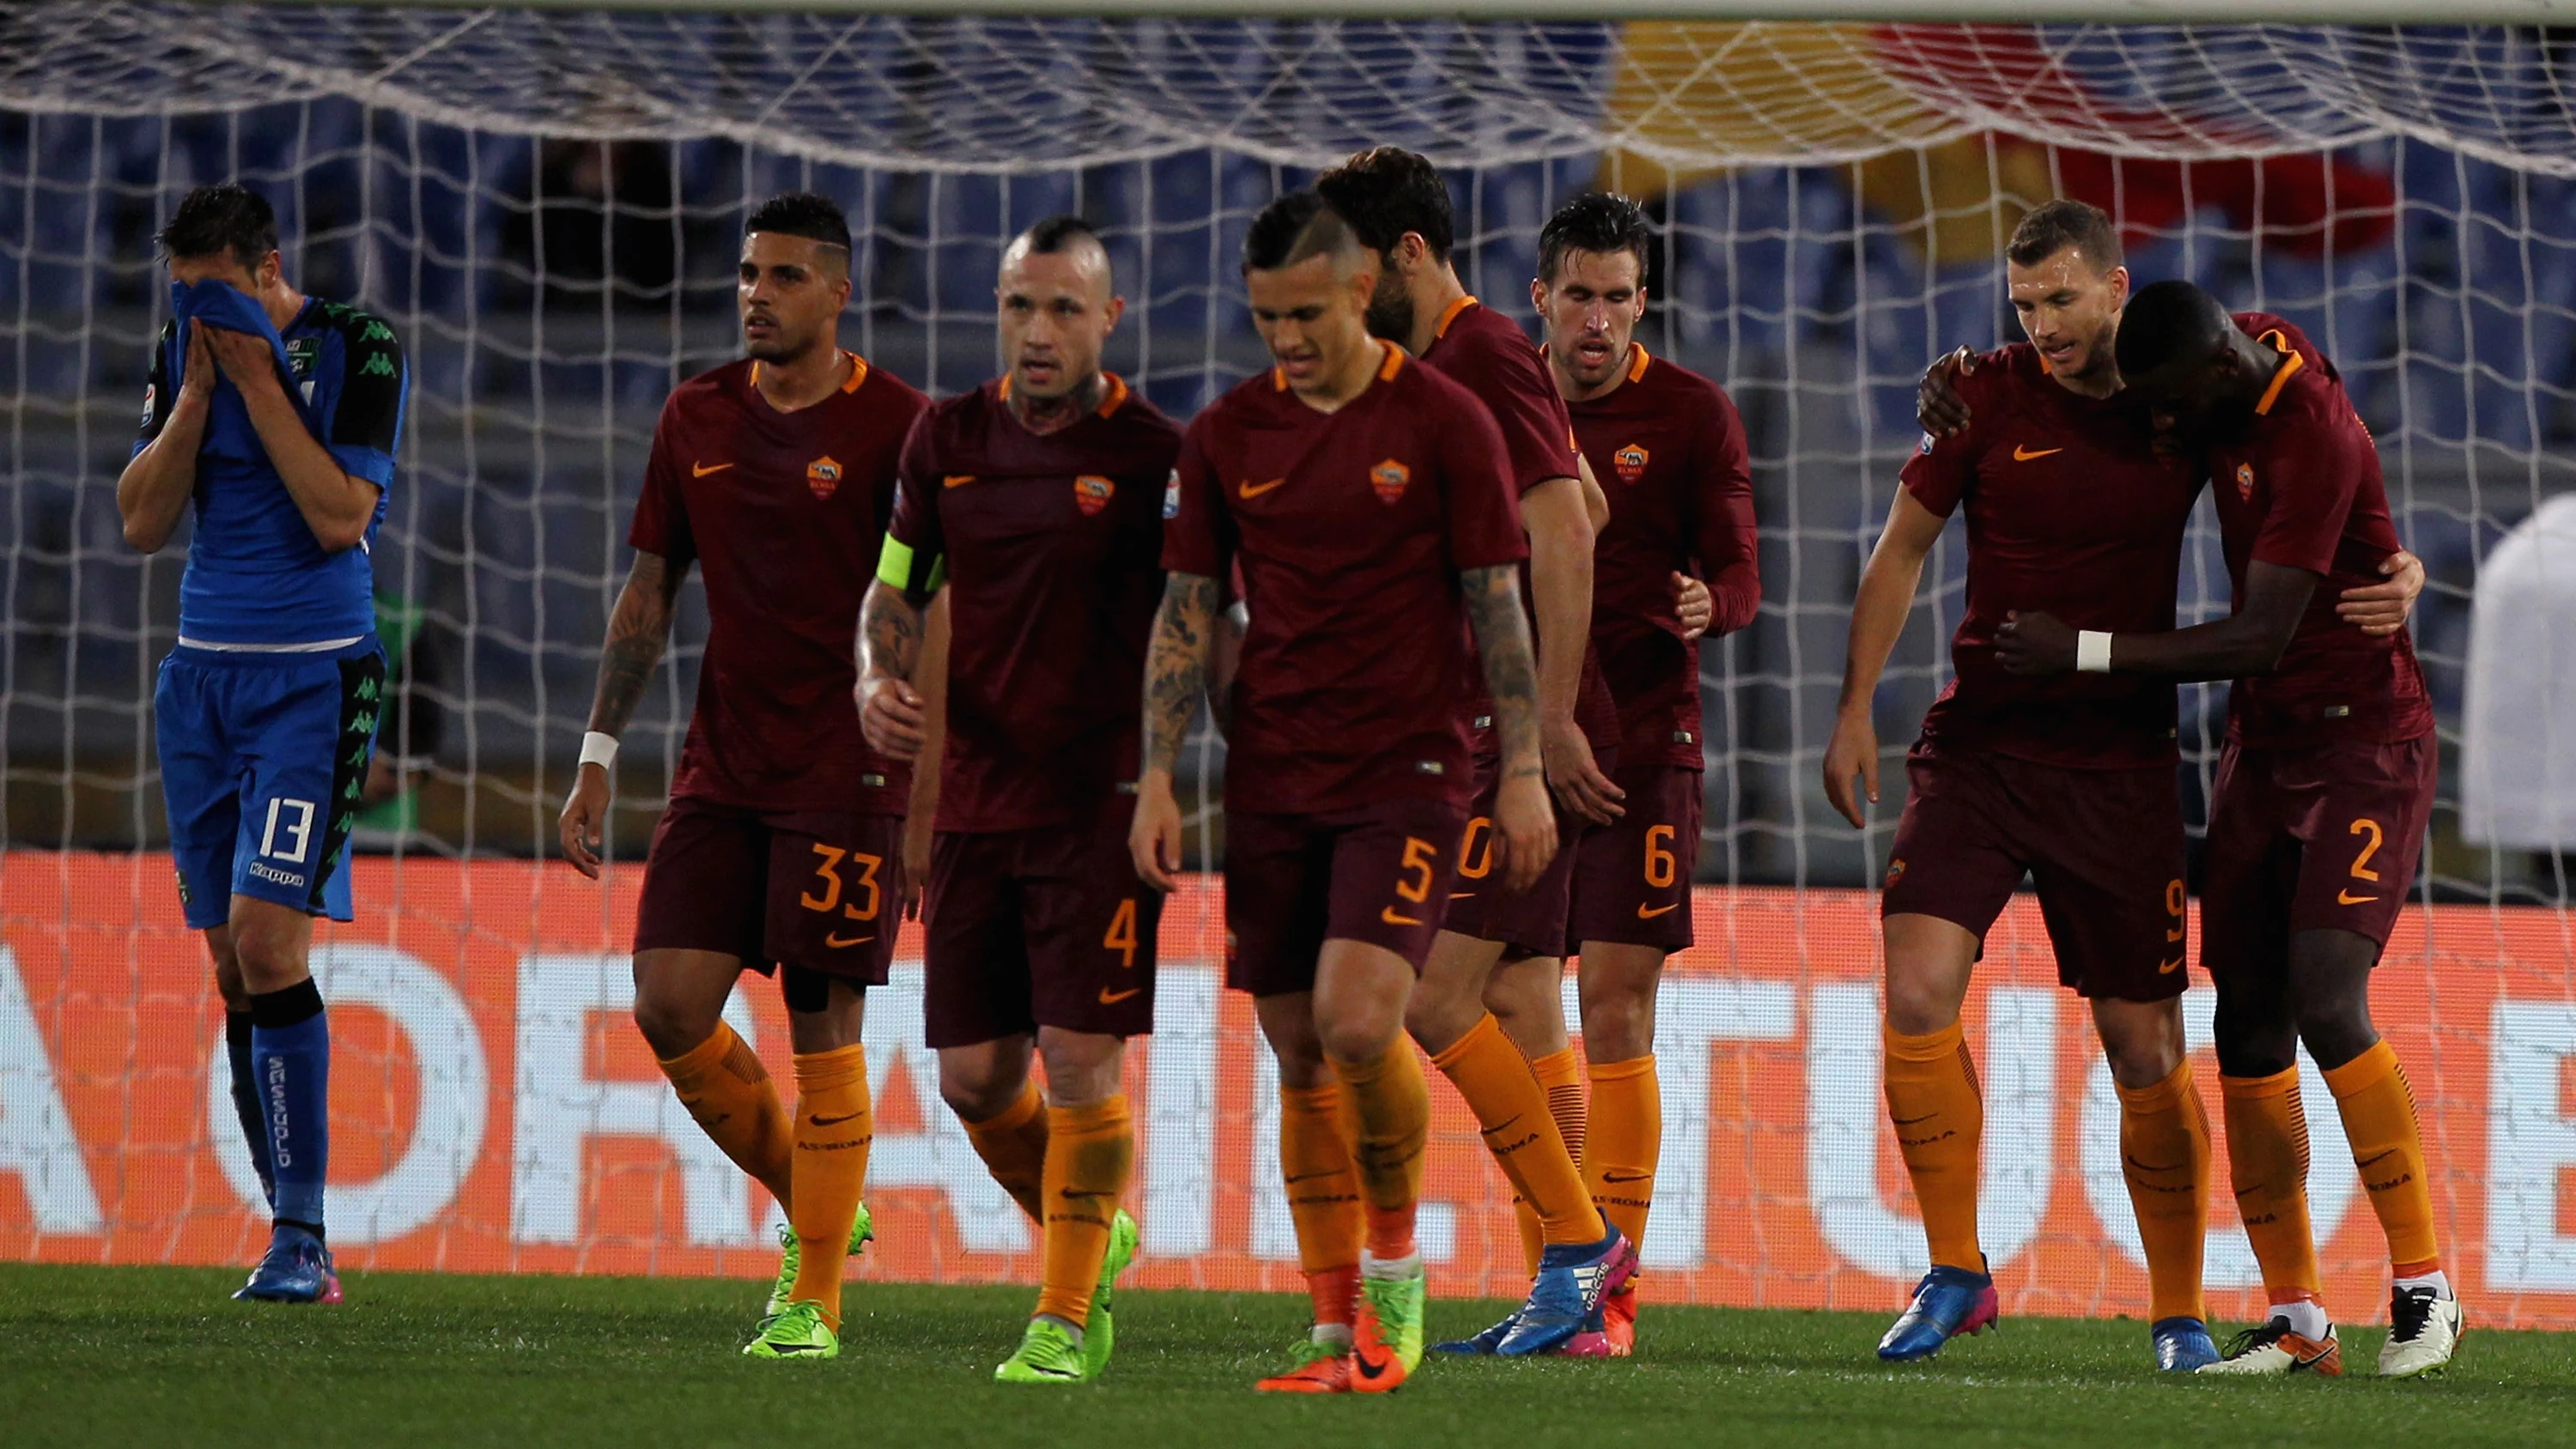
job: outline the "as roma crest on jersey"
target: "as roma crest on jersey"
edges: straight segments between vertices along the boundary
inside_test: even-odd
[[[2236,469],[2235,480],[2241,500],[2249,501],[2254,487],[2254,472],[2249,463],[2240,463]]]
[[[842,477],[841,465],[827,455],[809,462],[806,472],[806,480],[811,491],[818,500],[828,500],[836,492]]]
[[[1381,502],[1390,506],[1400,500],[1409,484],[1410,472],[1408,466],[1390,458],[1370,469],[1370,482]]]
[[[1631,444],[1619,449],[1614,455],[1614,469],[1619,481],[1627,485],[1634,485],[1639,481],[1647,467],[1650,457],[1649,451],[1642,446]]]
[[[1081,475],[1072,482],[1075,504],[1084,516],[1095,516],[1105,508],[1114,494],[1115,486],[1111,479],[1098,475]]]

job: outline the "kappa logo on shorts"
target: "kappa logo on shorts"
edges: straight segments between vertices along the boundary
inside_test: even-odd
[[[1900,858],[1891,860],[1883,881],[1883,887],[1892,887],[1901,880],[1907,869],[1907,862]]]
[[[2235,479],[2241,500],[2249,501],[2254,487],[2255,475],[2250,463],[2239,463],[2235,473]]]
[[[1370,484],[1383,504],[1392,505],[1399,501],[1409,484],[1410,470],[1407,465],[1391,458],[1381,462],[1370,470]]]
[[[1623,484],[1633,485],[1640,480],[1649,463],[1650,453],[1646,448],[1632,443],[1621,448],[1614,454],[1614,471]]]
[[[810,489],[818,500],[827,500],[833,496],[840,484],[842,476],[842,466],[827,455],[810,461],[806,470],[806,480]]]
[[[1094,516],[1101,512],[1111,500],[1115,491],[1114,482],[1103,475],[1082,475],[1073,480],[1073,490],[1076,506],[1085,517]]]

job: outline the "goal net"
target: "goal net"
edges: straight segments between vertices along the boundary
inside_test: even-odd
[[[2576,796],[2576,686],[2576,520],[2542,525],[2576,478],[2576,58],[2567,32],[2502,27],[1022,18],[43,2],[0,9],[0,810],[0,1257],[229,1263],[257,1240],[201,946],[179,923],[149,724],[154,667],[173,641],[182,546],[147,559],[123,547],[113,500],[167,296],[148,238],[191,185],[239,178],[277,204],[291,280],[390,319],[412,367],[409,427],[374,570],[399,681],[381,749],[398,767],[357,835],[360,920],[317,937],[337,1038],[333,1236],[346,1261],[384,1267],[765,1273],[768,1206],[695,1134],[624,1022],[635,875],[693,700],[704,609],[693,585],[672,652],[626,742],[606,887],[549,862],[656,407],[673,384],[737,353],[730,280],[747,207],[790,186],[837,197],[861,238],[845,345],[940,396],[992,373],[991,284],[1006,239],[1038,216],[1073,210],[1102,229],[1128,306],[1111,365],[1181,418],[1260,365],[1235,262],[1256,208],[1360,145],[1424,150],[1451,176],[1468,288],[1521,316],[1540,223],[1564,198],[1609,186],[1646,200],[1659,228],[1642,343],[1725,384],[1748,421],[1763,538],[1759,621],[1701,652],[1709,732],[1696,948],[1674,960],[1659,1027],[1666,1143],[1647,1255],[1650,1294],[1736,1303],[1881,1307],[1903,1296],[1923,1250],[1878,1102],[1874,900],[1915,720],[1942,683],[1962,591],[1959,533],[1946,538],[1877,705],[1891,791],[1865,832],[1833,817],[1818,786],[1853,585],[1911,447],[1914,378],[1941,351],[2009,340],[2000,243],[2028,205],[2071,194],[2115,213],[2139,281],[2177,275],[2298,322],[2332,354],[2379,442],[2401,531],[2432,577],[2413,624],[2442,718],[2441,805],[2377,999],[2421,1100],[2454,1273],[2489,1321],[2576,1325],[2576,944],[2567,873]],[[1997,924],[1968,1016],[1988,1091],[1987,1246],[2022,1312],[2137,1312],[2145,1299],[2107,1074],[2025,896]],[[1276,1168],[1272,1071],[1244,1003],[1221,992],[1217,893],[1196,885],[1166,915],[1159,1029],[1135,1065],[1148,1283],[1290,1287],[1296,1264]],[[920,1026],[917,938],[868,1013],[879,1106],[874,1274],[959,1280],[1027,1275],[1036,1246],[938,1101]],[[1518,1292],[1518,1246],[1470,1120],[1442,1087],[1426,1238],[1444,1291]],[[2337,1313],[2372,1313],[2385,1255],[2319,1081],[2309,1081],[2318,1224]],[[2205,802],[2225,691],[2183,690],[2186,800]],[[2246,1308],[2254,1270],[2223,1188],[2208,1249],[2222,1315]],[[2223,614],[2228,587],[2205,512],[2186,560],[2186,615]],[[783,1067],[785,1026],[772,992],[744,990],[737,1025]],[[1222,746],[1203,736],[1191,766],[1206,840]],[[2192,1041],[2208,1042],[2206,988],[2190,996]]]

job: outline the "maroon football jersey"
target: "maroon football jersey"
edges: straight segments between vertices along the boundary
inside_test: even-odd
[[[853,375],[840,391],[793,413],[778,412],[755,388],[757,362],[739,360],[682,383],[662,409],[628,543],[663,556],[675,571],[701,564],[710,620],[695,710],[670,793],[759,810],[903,811],[909,782],[903,767],[868,749],[853,701],[855,626],[894,496],[897,451],[927,400],[904,382],[852,355]]]
[[[1926,438],[1901,471],[1901,483],[1931,512],[1945,517],[1964,504],[1967,542],[1966,608],[1951,643],[1955,678],[1924,718],[1924,739],[2073,768],[2141,768],[2175,761],[2176,701],[2171,682],[2142,676],[2082,674],[2037,678],[2008,676],[1994,660],[1993,640],[2008,611],[2046,611],[2080,631],[2163,631],[2173,629],[2181,548],[2202,475],[2196,465],[2154,452],[2151,421],[2143,405],[2124,395],[2093,400],[2054,382],[2035,348],[2015,344],[1986,355],[1955,385],[1972,412],[1966,431],[1945,439]]]
[[[2394,742],[2430,733],[2435,719],[2408,630],[2376,638],[2339,619],[2335,606],[2346,589],[2385,582],[2377,566],[2401,546],[2390,515],[2376,444],[2349,401],[2333,365],[2293,324],[2268,314],[2236,315],[2237,327],[2286,355],[2244,429],[2212,442],[2208,462],[2231,580],[2241,602],[2250,560],[2321,574],[2292,640],[2272,674],[2235,681],[2230,692],[2230,732],[2252,746],[2299,746],[2341,737]]]
[[[1708,584],[1714,608],[1711,638],[1750,625],[1759,607],[1758,543],[1747,441],[1736,407],[1718,384],[1634,345],[1625,378],[1607,394],[1567,404],[1579,444],[1609,499],[1610,521],[1596,539],[1593,641],[1620,718],[1620,764],[1658,763],[1694,769],[1704,766],[1697,645],[1682,638],[1670,575],[1694,572]]]
[[[1010,410],[1008,378],[933,405],[915,426],[903,453],[885,578],[918,592],[944,564],[951,612],[944,761],[936,826],[944,832],[1010,831],[1096,820],[1105,796],[1136,778],[1143,662],[1161,590],[1162,502],[1181,439],[1178,426],[1113,375],[1098,410],[1051,434],[1033,433]]]
[[[1275,369],[1238,385],[1194,418],[1184,438],[1167,513],[1165,568],[1219,580],[1238,562],[1250,619],[1233,688],[1226,799],[1230,809],[1305,815],[1357,807],[1391,794],[1435,797],[1463,807],[1472,794],[1466,723],[1457,710],[1475,667],[1458,573],[1522,560],[1527,546],[1493,419],[1463,388],[1390,346],[1371,386],[1329,415],[1302,402]]]
[[[1469,295],[1452,304],[1439,320],[1434,339],[1419,360],[1465,386],[1490,412],[1503,440],[1507,467],[1517,498],[1552,479],[1579,477],[1575,440],[1567,410],[1542,357],[1521,329],[1504,315]],[[1619,716],[1589,639],[1576,704],[1576,721],[1597,753],[1617,746]],[[1489,719],[1493,708],[1478,671],[1467,707],[1471,720]],[[1490,730],[1478,742],[1489,753],[1499,746]],[[1525,607],[1532,600],[1527,568],[1522,570]]]

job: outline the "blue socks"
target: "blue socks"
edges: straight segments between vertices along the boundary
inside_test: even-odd
[[[254,1081],[252,1017],[248,1011],[227,1011],[225,1019],[226,1050],[230,1069],[230,1094],[249,1154],[266,1199],[274,1210],[275,1190],[270,1160],[266,1119]]]
[[[327,1020],[317,987],[309,978],[283,990],[251,996],[251,1076],[266,1134],[273,1211],[278,1223],[298,1225],[321,1237],[328,1148],[327,1120],[329,1053]]]

